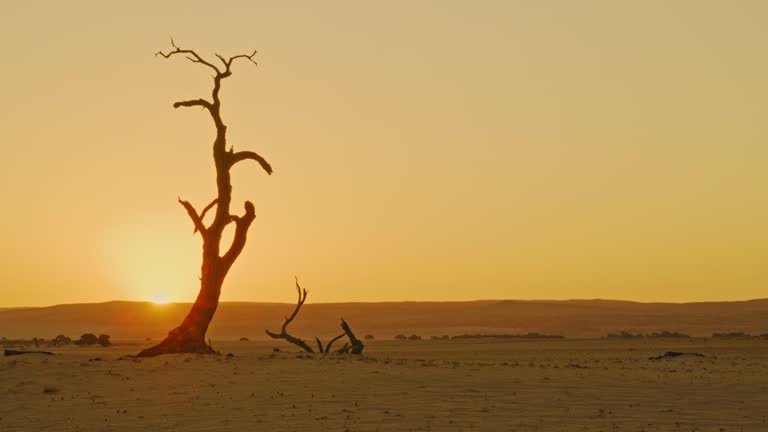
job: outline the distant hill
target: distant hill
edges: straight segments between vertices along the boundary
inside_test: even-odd
[[[290,328],[295,334],[305,337],[317,336],[326,337],[339,333],[338,319],[344,317],[359,335],[372,334],[381,339],[389,339],[398,334],[416,334],[428,337],[432,335],[478,333],[522,333],[533,332],[563,335],[567,337],[600,337],[625,330],[633,332],[646,333],[670,330],[697,336],[708,336],[715,332],[743,331],[756,334],[768,332],[768,299],[735,302],[663,303],[645,303],[603,300],[535,301],[407,302],[306,304]],[[150,303],[114,301],[94,304],[72,304],[47,307],[0,310],[0,337],[14,338],[53,337],[60,333],[74,337],[86,332],[111,334],[112,339],[159,339],[180,322],[189,309],[190,304],[155,305]],[[233,339],[244,336],[254,339],[265,338],[264,328],[279,330],[283,317],[293,310],[293,304],[266,303],[224,302],[220,306],[208,334],[215,339]]]

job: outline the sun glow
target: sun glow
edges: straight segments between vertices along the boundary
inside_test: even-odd
[[[170,298],[168,294],[165,292],[157,292],[152,295],[152,303],[160,305],[168,304],[170,302]]]
[[[126,223],[117,224],[104,243],[104,255],[108,260],[115,286],[120,292],[113,294],[117,298],[136,301],[150,301],[155,304],[166,304],[170,302],[182,302],[193,301],[199,288],[199,244],[189,234],[188,226],[182,223],[177,225],[134,221],[130,224]],[[150,228],[139,228],[145,226]]]

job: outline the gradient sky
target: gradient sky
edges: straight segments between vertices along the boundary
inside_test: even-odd
[[[150,299],[164,292],[172,301],[191,301],[197,293],[201,241],[175,197],[179,196],[203,206],[216,192],[210,150],[213,128],[207,115],[195,109],[172,109],[173,101],[209,96],[211,81],[206,69],[181,59],[165,60],[152,55],[169,47],[169,38],[206,56],[259,50],[259,66],[239,64],[221,92],[230,145],[262,153],[276,169],[270,178],[253,165],[238,166],[234,173],[234,200],[252,199],[258,212],[245,250],[225,283],[222,300],[294,301],[294,274],[310,289],[310,302],[332,301],[609,298],[648,301],[732,300],[765,297],[768,284],[768,1],[553,1],[221,2],[27,2],[4,3],[0,17],[1,204],[0,306]]]

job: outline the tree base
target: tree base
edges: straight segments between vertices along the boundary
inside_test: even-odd
[[[204,354],[221,354],[214,350],[211,345],[206,343],[203,335],[192,335],[188,332],[183,331],[177,328],[171,331],[166,339],[156,345],[141,351],[135,357],[152,357],[165,354],[181,354],[185,353]]]

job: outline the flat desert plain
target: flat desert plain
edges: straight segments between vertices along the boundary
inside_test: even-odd
[[[138,352],[142,344],[119,343],[110,348],[53,348],[57,356],[31,355],[0,357],[0,431],[483,431],[768,431],[768,340],[659,340],[524,340],[476,339],[441,341],[371,341],[362,355],[308,355],[275,341],[213,342],[223,356],[170,355],[144,359],[120,358]],[[648,360],[667,351],[695,352],[705,355]]]

